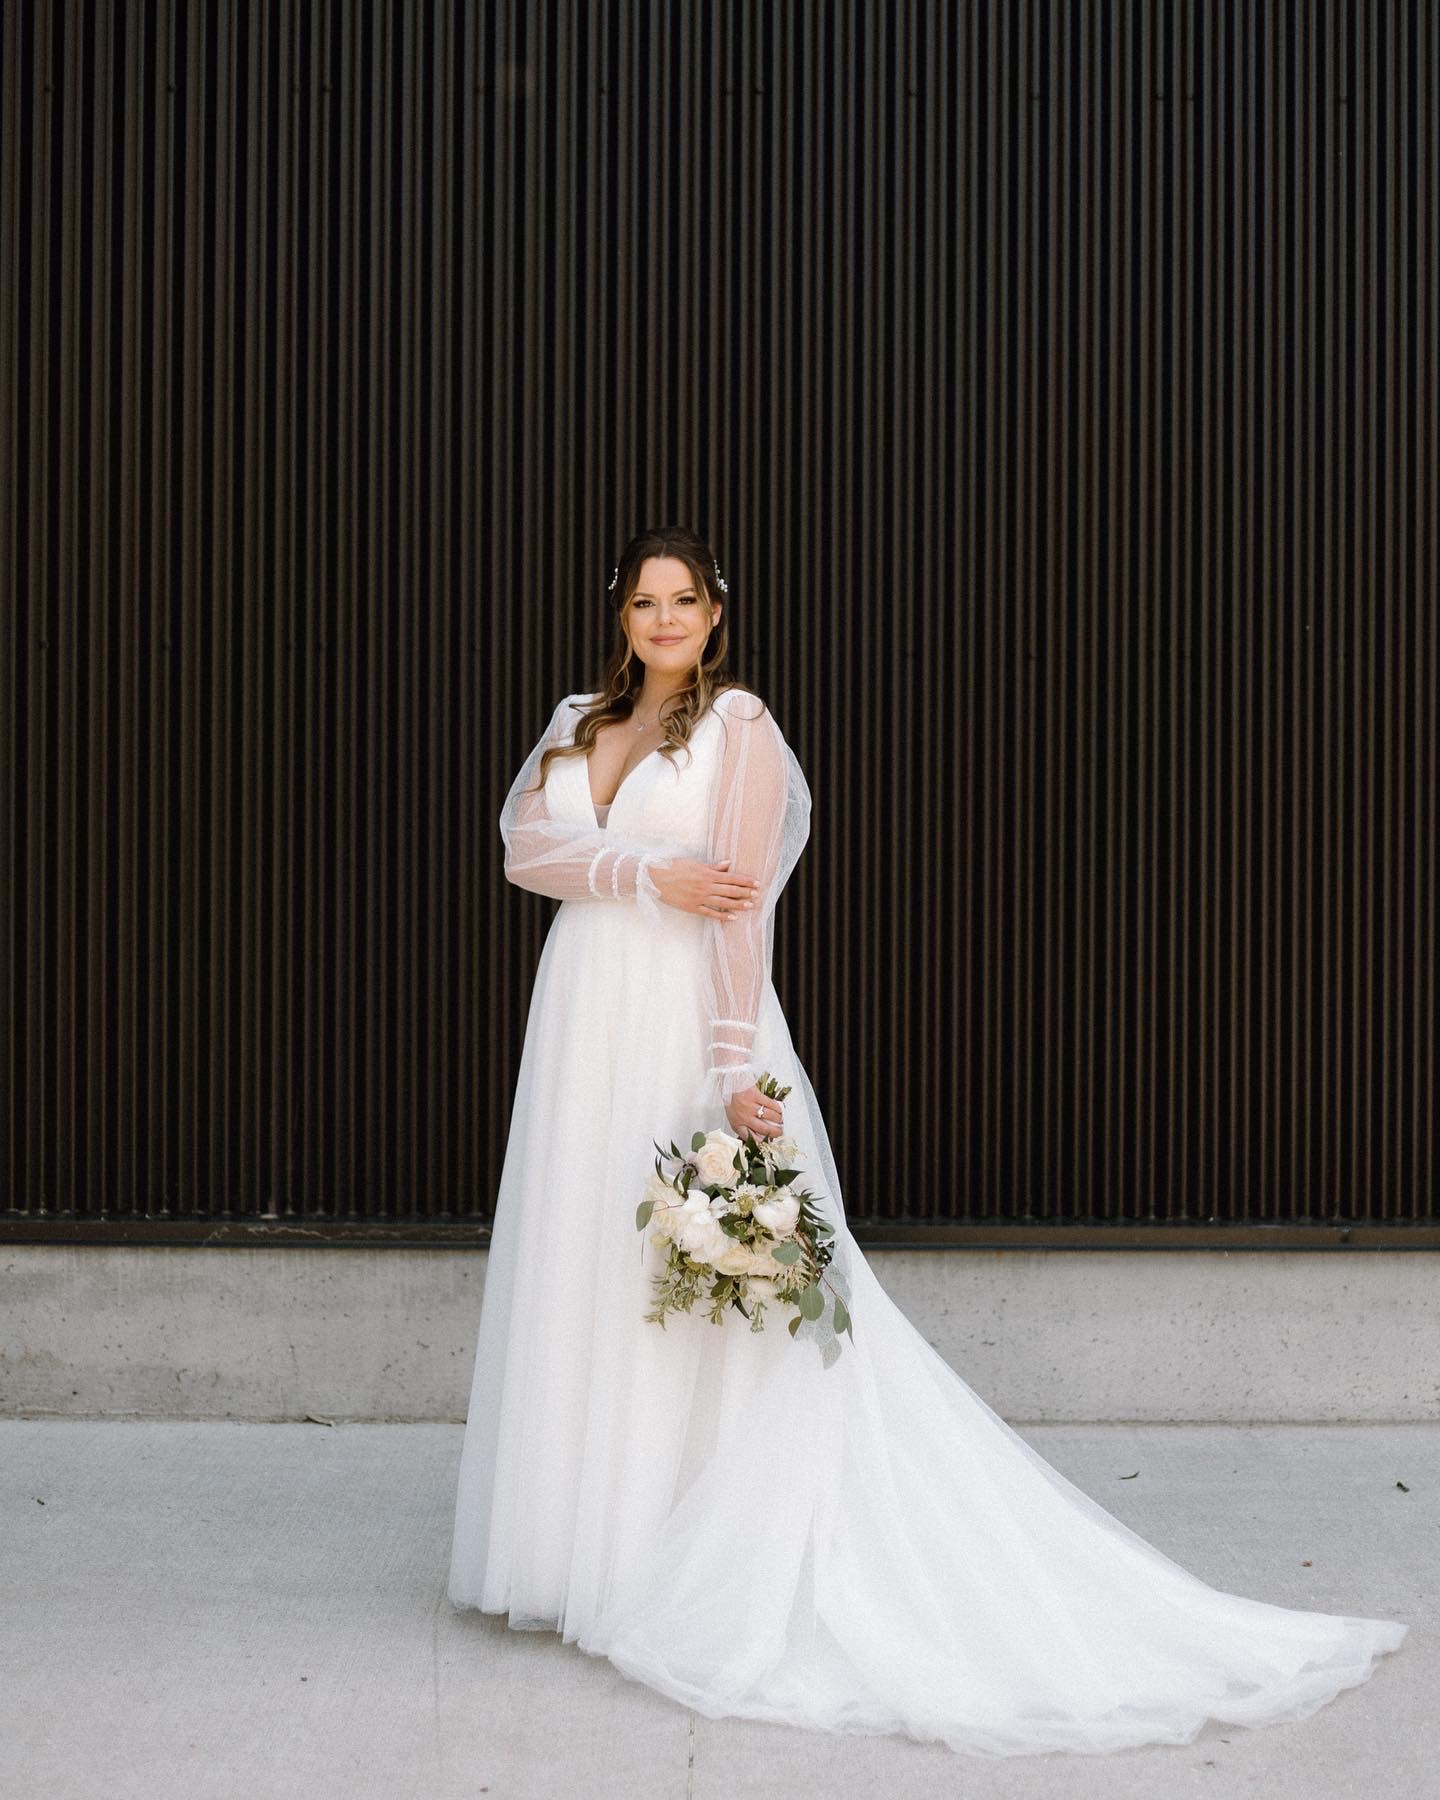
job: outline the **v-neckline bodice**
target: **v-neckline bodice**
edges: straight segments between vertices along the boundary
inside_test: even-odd
[[[657,744],[632,764],[620,781],[609,803],[600,803],[594,795],[590,779],[590,766],[592,751],[585,759],[585,780],[592,811],[596,811],[597,824],[603,825],[606,821],[600,821],[597,809],[603,805],[607,810],[607,819],[625,786],[642,766],[661,749],[663,745]]]
[[[606,809],[606,817],[602,820],[597,809],[604,804],[596,799],[590,779],[590,772],[593,749],[583,758],[583,773],[586,797],[597,829],[606,829],[610,818],[624,791],[638,772],[662,752],[666,741],[662,735],[661,740],[632,764],[618,784]],[[719,712],[718,707],[713,700],[691,734],[690,743],[694,742],[700,725]],[[721,690],[721,694],[735,690],[726,688]]]

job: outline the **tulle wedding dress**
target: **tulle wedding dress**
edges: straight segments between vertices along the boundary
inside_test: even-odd
[[[810,794],[795,755],[757,695],[723,689],[673,760],[654,750],[625,777],[602,824],[582,757],[553,759],[543,788],[530,792],[544,745],[570,738],[584,694],[565,698],[513,782],[500,819],[509,879],[560,900],[536,972],[490,1249],[456,1503],[448,1595],[455,1606],[508,1614],[511,1627],[548,1629],[709,1717],[738,1716],[836,1732],[901,1733],[992,1756],[1191,1742],[1208,1719],[1247,1727],[1301,1719],[1367,1676],[1409,1629],[1398,1621],[1289,1609],[1213,1589],[1146,1542],[1048,1464],[957,1375],[887,1296],[847,1229],[828,1134],[770,978],[775,905],[809,833]],[[701,1311],[646,1323],[657,1251],[634,1221],[655,1148],[725,1123],[723,1099],[765,1068],[791,1087],[783,1121],[806,1187],[821,1193],[836,1236],[829,1276],[853,1319],[853,1336],[834,1337],[831,1309],[792,1338],[781,1316],[757,1333],[733,1310],[719,1326]],[[652,876],[657,862],[674,855],[720,860],[763,881],[761,904],[723,923],[663,905]]]

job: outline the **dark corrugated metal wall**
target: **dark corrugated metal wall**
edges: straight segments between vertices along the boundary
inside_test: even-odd
[[[770,696],[816,790],[815,836],[780,915],[778,984],[831,1125],[852,1215],[868,1241],[1437,1243],[1437,398],[1440,27],[1428,6],[982,5],[11,6],[0,15],[0,564],[6,584],[0,671],[0,1178],[9,1237],[428,1241],[483,1232],[499,1168],[531,975],[549,907],[502,882],[494,817],[511,775],[557,697],[598,674],[609,572],[631,529],[678,517],[711,534],[731,586],[740,675]]]

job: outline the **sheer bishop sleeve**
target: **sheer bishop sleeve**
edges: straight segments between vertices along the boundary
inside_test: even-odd
[[[799,764],[772,715],[756,695],[737,689],[724,692],[715,703],[724,713],[724,742],[711,799],[706,860],[730,859],[730,871],[754,877],[760,884],[753,908],[706,921],[704,996],[708,1027],[708,1099],[721,1108],[734,1093],[754,1083],[758,1071],[752,1059],[758,1015],[771,978],[775,904],[808,838],[811,797]]]
[[[572,695],[558,705],[542,738],[530,752],[511,785],[498,822],[505,849],[504,875],[513,884],[554,898],[634,901],[657,916],[662,903],[651,869],[670,865],[671,858],[644,844],[626,840],[609,829],[552,818],[544,789],[535,787],[542,753],[552,743],[568,742],[573,735]],[[582,767],[580,777],[588,782],[588,772]]]

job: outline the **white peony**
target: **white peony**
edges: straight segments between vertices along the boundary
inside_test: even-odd
[[[698,1252],[698,1259],[706,1263],[713,1268],[717,1268],[719,1264],[728,1254],[732,1248],[734,1240],[717,1228],[705,1237]]]
[[[747,1296],[751,1301],[764,1302],[773,1304],[777,1300],[779,1292],[779,1284],[771,1277],[752,1274],[748,1277],[746,1285]]]
[[[704,1144],[694,1154],[700,1180],[707,1185],[727,1183],[733,1179],[735,1172],[733,1158],[740,1147],[740,1140],[722,1131],[714,1130],[707,1134]]]
[[[756,1204],[753,1210],[754,1219],[779,1238],[785,1238],[793,1234],[799,1215],[799,1200],[792,1196],[784,1196]]]
[[[707,1196],[694,1190],[675,1216],[672,1233],[684,1252],[700,1261],[711,1263],[734,1241],[720,1229],[717,1218],[710,1208]]]

